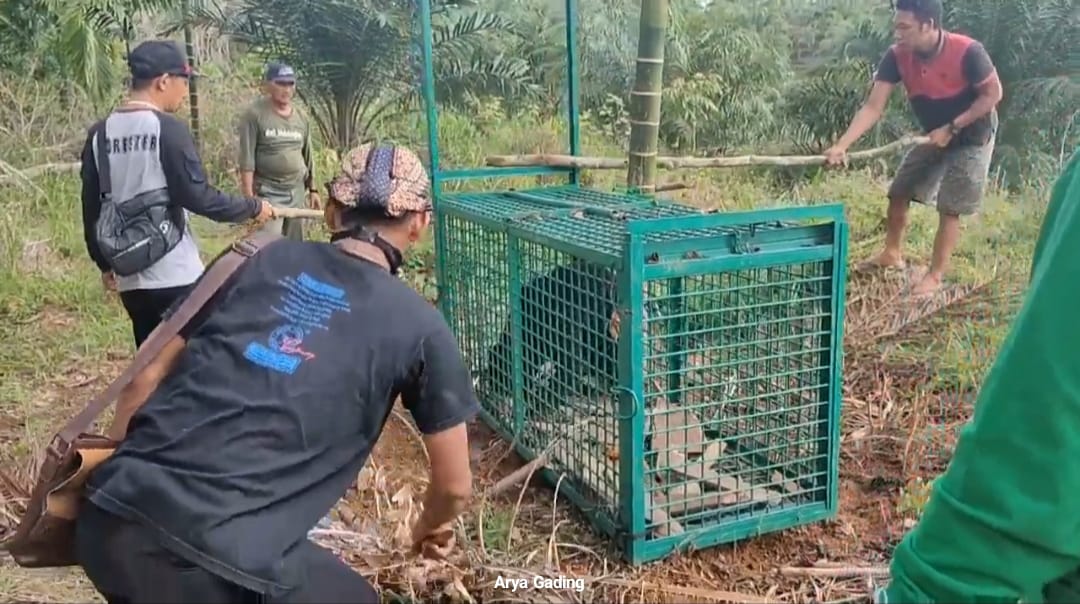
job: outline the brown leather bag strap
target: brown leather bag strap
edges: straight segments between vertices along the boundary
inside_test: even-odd
[[[137,351],[131,364],[106,390],[90,401],[86,407],[60,430],[49,445],[49,449],[58,459],[62,459],[79,436],[87,431],[100,414],[115,400],[126,386],[159,355],[166,345],[203,307],[234,272],[248,259],[272,241],[281,238],[277,233],[261,232],[235,243],[216,261],[207,270],[175,312],[155,329]]]

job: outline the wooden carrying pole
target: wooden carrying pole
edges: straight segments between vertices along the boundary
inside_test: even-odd
[[[754,166],[776,166],[780,167],[820,165],[825,163],[825,157],[820,155],[808,156],[779,156],[748,155],[725,157],[656,157],[656,167],[668,169],[749,167]],[[620,158],[594,157],[547,154],[525,155],[493,155],[486,158],[486,165],[496,167],[517,167],[540,166],[609,170],[628,168],[628,160]],[[0,184],[20,180],[27,181],[37,176],[77,172],[81,164],[77,162],[67,163],[51,163],[21,169],[9,168],[0,164]],[[889,155],[912,146],[930,143],[927,136],[908,135],[886,145],[861,151],[852,152],[847,155],[848,161],[861,161]],[[321,212],[315,210],[289,209],[300,213],[294,216],[280,213],[280,217],[321,218]]]
[[[821,165],[826,163],[826,158],[822,155],[806,156],[777,156],[748,155],[725,157],[656,157],[657,168],[672,169],[703,168],[723,168],[761,166],[776,166],[780,167]],[[546,166],[604,170],[627,169],[628,159],[545,154],[531,155],[498,155],[488,156],[485,161],[488,166],[501,167]],[[848,161],[860,161],[888,155],[909,147],[929,143],[929,137],[909,135],[880,147],[846,154]]]
[[[280,218],[299,218],[320,219],[324,217],[324,212],[321,210],[306,208],[275,208],[275,217]]]

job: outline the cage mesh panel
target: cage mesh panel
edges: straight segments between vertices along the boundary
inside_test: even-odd
[[[833,373],[840,350],[833,332],[842,289],[833,271],[846,248],[833,246],[820,231],[792,231],[769,249],[776,262],[760,261],[750,247],[735,249],[729,235],[742,235],[741,241],[800,225],[784,220],[787,210],[760,210],[745,224],[702,227],[699,209],[567,186],[527,190],[444,195],[436,216],[444,246],[439,293],[475,378],[476,390],[489,421],[529,455],[548,454],[549,477],[578,502],[597,526],[616,533],[627,556],[637,563],[659,558],[695,539],[718,543],[822,519],[835,515],[838,395]],[[639,235],[639,243],[658,251],[633,268],[627,246],[630,222],[673,217],[694,218],[689,227]],[[618,396],[636,398],[645,430],[619,435]],[[619,470],[641,462],[645,468],[631,477],[629,491],[619,490]],[[635,500],[644,502],[644,533],[632,528]],[[640,274],[664,275],[626,284],[622,273],[632,268]],[[686,264],[688,248],[700,248],[712,255]],[[619,350],[642,350],[640,358],[621,358]],[[627,319],[641,319],[639,332],[628,328]],[[635,446],[645,453],[636,461],[627,453]],[[736,254],[740,262],[722,264]]]
[[[617,382],[616,341],[613,337],[612,314],[614,310],[615,277],[612,269],[580,260],[537,243],[520,241],[521,280],[524,286],[518,307],[522,323],[522,362],[523,401],[526,429],[520,437],[534,451],[549,451],[557,471],[564,472],[583,495],[612,518],[617,515],[618,467],[615,462],[618,446],[615,403],[612,392]]]
[[[493,366],[488,366],[488,352],[496,343],[509,309],[508,282],[508,265],[506,257],[506,235],[455,215],[444,216],[447,248],[454,251],[444,259],[446,272],[458,282],[469,286],[450,288],[450,305],[454,310],[451,324],[472,374],[477,377],[484,371],[492,371],[497,377],[499,383],[511,381],[513,369],[509,357],[497,358]],[[486,411],[499,420],[513,417],[513,405],[512,392],[481,391],[478,384],[477,393]],[[511,429],[512,425],[503,425],[503,429]]]
[[[648,282],[646,289],[647,314],[645,376],[646,403],[650,419],[646,435],[650,450],[646,481],[655,507],[687,528],[697,524],[751,517],[757,512],[826,499],[825,474],[827,467],[830,341],[829,322],[831,273],[825,263],[808,263]]]

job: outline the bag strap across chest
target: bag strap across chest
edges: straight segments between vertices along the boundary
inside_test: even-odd
[[[99,197],[102,204],[111,201],[112,193],[111,171],[109,153],[110,153],[108,137],[106,132],[107,126],[107,120],[103,120],[96,134],[96,161],[98,176]]]

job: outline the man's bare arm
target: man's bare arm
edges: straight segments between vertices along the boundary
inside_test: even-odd
[[[957,128],[963,128],[969,125],[976,120],[988,114],[995,108],[1002,98],[1003,92],[1000,81],[995,78],[990,84],[983,88],[979,88],[979,94],[968,110],[956,117],[954,123]]]
[[[895,85],[887,81],[876,80],[866,101],[855,114],[848,128],[838,141],[837,146],[847,149],[857,141],[879,121],[884,112],[890,96]]]
[[[424,501],[424,510],[413,530],[414,546],[422,550],[432,546],[439,550],[451,546],[447,541],[452,535],[449,525],[465,508],[472,494],[472,478],[468,440],[467,424],[479,412],[479,405],[472,387],[471,376],[453,334],[440,316],[429,337],[424,338],[401,397],[403,405],[410,411],[423,438],[430,462],[430,481]]]
[[[977,98],[967,110],[955,118],[953,122],[956,127],[963,128],[990,113],[1003,98],[1003,88],[995,67],[985,48],[980,43],[974,43],[965,54],[963,61],[963,68],[966,79],[971,82],[978,92]]]
[[[422,526],[431,531],[449,523],[464,511],[472,494],[472,475],[470,463],[467,429],[465,422],[438,433],[423,436],[423,440],[430,459],[430,480],[424,500]]]
[[[182,337],[174,336],[152,362],[134,377],[132,381],[119,395],[113,422],[107,433],[108,438],[118,441],[123,440],[127,432],[131,418],[174,367],[186,343]]]
[[[254,198],[254,174],[256,166],[255,152],[258,140],[258,117],[253,109],[249,108],[241,114],[237,131],[238,137],[237,159],[241,181],[241,191],[243,195]]]
[[[240,186],[242,195],[249,197],[255,197],[254,186],[254,171],[241,171],[240,173]]]

